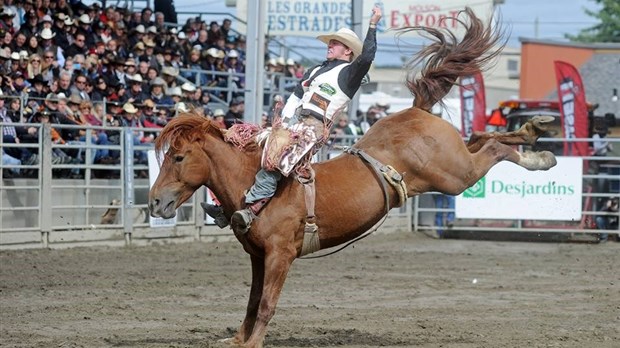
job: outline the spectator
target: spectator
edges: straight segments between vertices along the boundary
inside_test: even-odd
[[[41,63],[41,74],[44,80],[50,85],[54,79],[54,71],[58,69],[58,61],[56,60],[56,56],[53,50],[46,50],[43,54],[43,59]]]
[[[128,78],[132,76],[137,74],[137,69],[135,59],[132,57],[127,57],[124,64],[125,66],[125,72],[126,78]]]
[[[235,97],[229,104],[229,109],[224,118],[226,128],[229,128],[236,123],[243,122],[244,118],[244,99],[241,97]]]
[[[21,25],[19,30],[25,37],[34,36],[38,34],[39,30],[38,26],[39,18],[35,10],[34,9],[28,11],[25,15],[24,20],[25,18],[25,23]]]
[[[333,125],[331,132],[334,144],[348,144],[352,141],[346,137],[352,136],[353,132],[349,126],[348,117],[343,113],[341,113],[338,119],[338,122]]]
[[[223,39],[225,40],[226,38],[220,30],[219,24],[215,21],[212,21],[209,26],[208,35],[208,42],[211,46],[215,45],[218,40]]]
[[[145,26],[143,27],[148,27],[154,25],[154,23],[151,19],[151,18],[153,11],[149,7],[145,7],[141,12],[141,24]]]
[[[126,79],[128,86],[128,90],[125,96],[125,100],[130,103],[135,105],[139,105],[143,103],[148,97],[143,93],[142,88],[143,78],[138,74],[134,75],[128,75]]]
[[[210,39],[209,33],[207,30],[203,29],[198,32],[198,36],[196,40],[193,43],[193,47],[194,49],[198,49],[199,51],[209,49],[212,45],[212,43]]]
[[[13,34],[17,31],[16,30],[14,26],[14,18],[16,14],[11,8],[7,7],[5,7],[0,14],[0,30],[4,32],[7,32]]]
[[[157,29],[159,32],[163,32],[166,30],[165,23],[165,16],[163,12],[159,12],[159,11],[155,13],[155,20],[154,24]]]
[[[26,71],[26,75],[25,77],[29,79],[32,78],[37,75],[41,74],[42,70],[41,60],[41,56],[40,55],[36,53],[32,53],[28,58],[28,63]]]
[[[174,88],[169,89],[169,93],[170,97],[173,101],[173,104],[171,105],[175,105],[180,104],[183,96],[183,94],[180,87],[178,86],[172,87]]]
[[[60,72],[58,80],[58,88],[56,92],[57,94],[62,93],[66,96],[71,94],[71,73],[65,70]]]
[[[183,95],[182,100],[185,104],[185,105],[191,109],[194,109],[199,106],[195,104],[193,99],[193,95],[196,91],[196,87],[193,83],[186,82],[181,85],[181,90]]]
[[[0,75],[6,75],[8,72],[8,61],[10,60],[10,56],[4,48],[0,48]]]
[[[79,54],[86,55],[88,51],[86,48],[87,47],[85,43],[85,36],[82,32],[78,32],[75,37],[75,38],[74,42],[70,45],[64,53],[65,60],[68,57],[73,57],[77,54]]]
[[[226,129],[227,128],[226,126],[225,119],[224,121],[226,115],[222,109],[217,109],[213,112],[213,116],[214,122],[218,127],[222,129]]]
[[[51,160],[53,165],[64,164],[76,163],[78,162],[59,147],[52,147],[52,158]],[[51,116],[47,111],[42,111],[34,114],[32,119],[31,119],[30,123],[37,123],[44,124],[51,123]],[[51,134],[52,142],[59,145],[66,144],[66,142],[59,131],[52,127],[51,130]],[[65,170],[61,170],[57,173],[64,177],[68,177],[69,172]]]
[[[13,90],[18,94],[22,92],[22,91],[27,92],[25,81],[25,78],[21,71],[17,71],[13,73],[11,77],[13,82]]]
[[[40,49],[37,35],[33,35],[27,38],[27,43],[25,49],[28,55],[36,54],[39,53]]]
[[[236,86],[239,90],[243,90],[245,87],[245,76],[244,78],[245,71],[245,67],[239,60],[239,53],[235,50],[228,51],[226,65],[228,73],[234,74],[232,80]]]
[[[90,101],[90,96],[87,90],[88,79],[83,73],[79,73],[75,76],[73,85],[70,87],[70,91],[69,95],[76,95],[82,100]]]
[[[605,201],[600,211],[609,214],[607,215],[599,215],[595,217],[596,225],[597,229],[603,230],[607,230],[618,231],[619,225],[618,223],[619,219],[618,215],[619,207],[619,199],[616,197],[610,198]],[[599,242],[603,243],[608,240],[608,232],[603,232],[599,234]],[[618,238],[618,235],[615,236]]]
[[[160,128],[164,127],[167,123],[167,119],[164,117],[162,118],[157,109],[155,104],[152,100],[148,99],[140,106],[141,116],[141,121],[144,126],[148,128]],[[156,134],[150,133],[148,134],[154,139],[155,135]]]
[[[34,127],[28,127],[28,128],[16,126],[5,125],[2,129],[2,142],[6,145],[2,147],[4,153],[13,158],[20,161],[25,165],[32,165],[38,163],[38,156],[27,148],[21,147],[12,147],[11,144],[30,143],[36,143],[38,129]],[[0,121],[9,124],[14,123],[8,114],[5,105],[6,95],[0,95]]]
[[[40,40],[38,44],[37,54],[43,55],[47,51],[51,51],[56,58],[60,51],[53,41],[56,35],[51,29],[46,28],[42,30],[39,38]]]
[[[101,101],[108,95],[108,87],[106,81],[104,77],[100,76],[95,79],[94,84],[94,88],[92,92],[91,93],[91,100],[96,102]]]
[[[84,36],[85,42],[84,42],[86,47],[94,47],[97,40],[95,33],[92,28],[93,24],[91,17],[87,14],[84,14],[79,17],[78,22],[78,33]],[[77,36],[76,39],[77,42]]]
[[[42,74],[37,74],[32,78],[28,80],[31,86],[29,93],[29,106],[31,102],[37,103],[34,109],[38,109],[38,106],[43,104],[43,102],[48,92],[49,88],[44,88],[44,86],[47,86],[47,82],[43,78]]]
[[[130,47],[134,47],[137,43],[142,42],[146,32],[144,25],[140,24],[135,27],[135,28],[131,30],[129,35],[128,38],[128,44]]]
[[[159,72],[157,68],[155,67],[149,66],[147,73],[147,79],[145,80],[151,81],[158,77],[159,77]],[[178,71],[178,69],[174,70],[177,71]]]
[[[229,39],[231,35],[231,28],[232,22],[230,19],[226,18],[227,19],[224,19],[220,28],[220,31],[223,37],[227,39]]]
[[[122,110],[122,116],[120,119],[120,125],[124,127],[129,127],[134,128],[133,133],[133,142],[134,146],[140,145],[143,142],[149,142],[153,140],[151,139],[145,138],[145,134],[143,130],[139,130],[139,128],[144,128],[144,126],[140,121],[139,114],[138,116],[139,110],[131,103],[124,103]],[[134,159],[135,163],[140,164],[147,164],[147,153],[143,151],[134,150]]]
[[[213,111],[210,109],[209,104],[211,100],[211,96],[209,92],[205,90],[198,89],[196,93],[200,93],[200,97],[199,102],[201,105],[204,111],[203,115],[208,116],[213,116]]]
[[[164,90],[165,82],[162,78],[157,77],[149,83],[150,87],[150,94],[149,99],[153,101],[157,105],[173,105],[172,99],[164,94]]]
[[[179,74],[179,70],[172,67],[163,67],[162,70],[162,79],[166,82],[165,86],[167,90],[176,86],[177,86],[177,84],[176,79]]]

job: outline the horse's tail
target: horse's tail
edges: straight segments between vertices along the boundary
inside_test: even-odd
[[[469,21],[464,21],[457,18],[447,18],[443,20],[454,20],[466,27],[466,33],[460,43],[453,33],[446,29],[437,29],[417,26],[398,29],[398,35],[411,31],[422,31],[424,35],[435,42],[421,49],[406,65],[408,72],[406,84],[414,97],[414,106],[428,111],[448,93],[459,77],[471,75],[488,68],[487,64],[500,54],[506,42],[502,41],[503,33],[499,27],[492,28],[490,20],[487,27],[467,6],[464,12]],[[420,72],[421,76],[416,78],[415,67],[423,61],[426,61]],[[494,50],[490,49],[496,46]]]

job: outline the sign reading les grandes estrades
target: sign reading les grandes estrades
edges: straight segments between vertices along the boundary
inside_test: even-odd
[[[394,36],[390,29],[417,26],[423,26],[437,28],[448,28],[459,37],[465,32],[464,27],[451,18],[455,17],[467,6],[471,7],[481,20],[486,21],[490,18],[493,10],[493,0],[487,0],[476,1],[464,0],[407,1],[389,0],[379,1],[365,0],[355,2],[355,6],[363,6],[362,26],[364,33],[368,26],[372,8],[377,3],[382,9],[383,17],[377,27],[379,35]],[[351,28],[352,22],[352,1],[348,0],[337,1],[317,0],[267,0],[266,31],[271,36],[309,36],[314,37],[336,31],[343,27]],[[240,18],[247,20],[247,1],[237,1],[237,13]],[[245,29],[239,22],[239,29],[242,33]],[[407,35],[415,36],[417,32],[411,32]]]

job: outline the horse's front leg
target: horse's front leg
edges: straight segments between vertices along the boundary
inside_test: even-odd
[[[258,309],[263,292],[263,285],[265,270],[264,259],[251,255],[252,275],[252,283],[245,317],[237,333],[232,340],[234,344],[242,345],[250,336],[253,330],[256,320]]]
[[[290,267],[296,256],[296,250],[285,250],[279,249],[266,254],[264,262],[265,262],[263,287],[255,323],[251,335],[244,346],[249,348],[262,347],[267,328],[268,323],[275,313],[276,306],[279,298]]]

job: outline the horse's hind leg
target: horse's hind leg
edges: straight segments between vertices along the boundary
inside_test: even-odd
[[[514,163],[529,170],[546,170],[552,167],[557,163],[554,154],[548,151],[521,153],[515,150],[511,146],[500,143],[498,140],[490,138],[477,152],[472,154],[474,166],[474,173],[467,178],[466,187],[462,190],[474,184],[488,172],[493,166],[502,161],[506,160]]]
[[[554,120],[552,116],[536,116],[526,122],[522,127],[515,131],[503,133],[501,132],[493,132],[489,133],[483,132],[474,132],[471,136],[467,144],[467,147],[470,153],[475,153],[480,150],[489,139],[494,139],[503,144],[512,145],[534,144],[539,137],[546,131],[544,124],[551,122]]]

